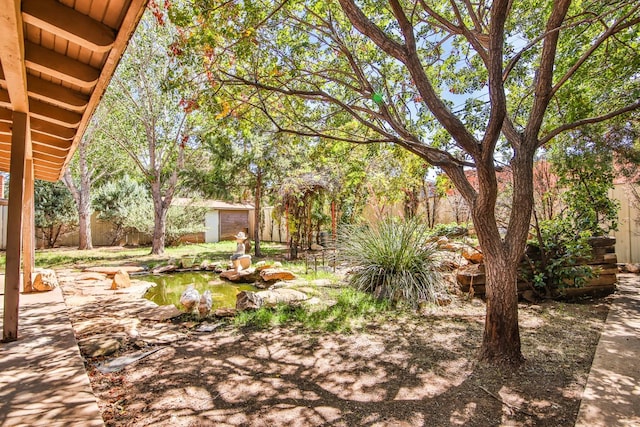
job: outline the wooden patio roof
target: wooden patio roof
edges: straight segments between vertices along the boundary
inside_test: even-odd
[[[3,326],[3,341],[17,340],[21,265],[23,292],[31,292],[34,261],[34,179],[56,181],[60,179],[76,148],[93,112],[98,104],[133,33],[145,9],[146,0],[0,0],[0,171],[10,172],[6,251]]]
[[[33,159],[34,178],[51,181],[60,179],[91,117],[144,10],[146,0],[0,0],[0,170],[9,172],[14,124],[14,113],[26,113],[25,159]]]

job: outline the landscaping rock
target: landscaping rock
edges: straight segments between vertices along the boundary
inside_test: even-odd
[[[133,273],[145,271],[143,267],[135,266],[108,266],[106,267],[89,267],[82,270],[85,272],[92,272],[103,273],[112,278],[118,271],[124,271],[128,273]]]
[[[49,269],[45,269],[37,273],[33,281],[32,285],[35,290],[39,292],[44,292],[53,290],[59,286],[57,277],[55,271]]]
[[[450,305],[452,303],[452,299],[449,295],[442,293],[438,293],[435,297],[435,301],[438,306],[442,307]]]
[[[104,356],[108,356],[118,351],[127,340],[128,338],[126,334],[121,333],[119,334],[108,335],[104,334],[91,336],[78,341],[78,345],[81,352],[85,357],[91,358]]]
[[[173,264],[168,264],[170,265],[166,265],[154,268],[152,271],[153,274],[158,274],[171,272],[176,271],[178,267],[177,266]]]
[[[241,291],[236,297],[236,310],[238,311],[255,310],[261,307],[263,304],[262,298],[254,292],[246,291]]]
[[[470,246],[466,246],[462,248],[462,252],[461,253],[464,258],[470,262],[474,264],[479,264],[483,262],[483,257],[484,259],[482,252]]]
[[[283,280],[293,280],[297,278],[292,272],[285,270],[277,268],[268,268],[260,271],[260,276],[264,282],[271,282]]]
[[[200,316],[203,317],[207,316],[211,310],[212,306],[212,295],[210,289],[203,292],[198,305],[198,311]]]
[[[120,270],[114,274],[111,286],[111,290],[125,289],[131,287],[131,281],[128,273],[124,270]]]
[[[281,288],[273,290],[260,291],[255,294],[261,302],[262,306],[272,307],[281,303],[288,304],[309,299],[309,296],[303,292],[297,290],[286,288]]]
[[[173,305],[164,305],[162,306],[158,306],[138,313],[138,317],[142,320],[163,321],[179,316],[183,312]]]
[[[258,280],[260,276],[255,269],[251,268],[246,270],[237,271],[233,269],[224,271],[220,274],[220,278],[228,280],[232,282],[239,283],[252,283]]]
[[[233,308],[219,308],[215,310],[214,309],[213,315],[216,317],[224,318],[225,317],[233,317],[237,315],[237,310]]]
[[[74,277],[71,277],[72,280],[83,281],[99,281],[107,279],[107,275],[103,273],[93,272],[85,272],[87,273],[82,273]]]
[[[282,264],[279,262],[271,262],[261,261],[257,263],[254,266],[257,271],[261,271],[266,269],[275,268],[281,268]]]
[[[154,345],[169,344],[187,339],[187,335],[178,331],[172,330],[170,326],[165,324],[159,324],[153,329],[148,329],[140,330],[140,340],[148,345]]]
[[[179,301],[185,308],[187,312],[193,311],[200,302],[200,296],[199,292],[195,289],[193,285],[189,285],[186,290],[182,293]]]
[[[194,330],[197,332],[212,332],[225,324],[221,322],[220,322],[213,324],[205,322],[203,322]]]
[[[626,271],[633,274],[637,274],[640,273],[640,264],[628,263],[624,266],[626,267]]]

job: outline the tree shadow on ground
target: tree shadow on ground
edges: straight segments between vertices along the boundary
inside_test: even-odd
[[[437,318],[405,319],[351,335],[306,332],[286,327],[266,331],[226,328],[213,334],[192,335],[191,340],[167,347],[120,374],[94,379],[94,388],[101,399],[107,425],[214,425],[218,426],[263,425],[315,426],[320,425],[351,426],[388,426],[445,425],[490,426],[497,425],[552,426],[573,424],[592,355],[576,354],[553,347],[576,333],[588,335],[586,339],[597,340],[598,331],[586,327],[577,332],[568,330],[565,323],[553,321],[557,317],[570,315],[553,311],[522,332],[534,348],[532,355],[543,360],[530,360],[514,373],[475,362],[483,325],[479,320]]]

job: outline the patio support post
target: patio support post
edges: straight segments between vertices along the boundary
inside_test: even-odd
[[[34,264],[35,231],[34,222],[34,175],[33,158],[28,158],[25,163],[23,206],[22,246],[23,272],[23,291],[26,293],[33,292],[32,283]]]
[[[13,121],[10,166],[9,198],[8,207],[6,256],[3,331],[3,341],[17,341],[19,299],[20,289],[20,269],[22,222],[23,195],[25,160],[25,151],[27,139],[28,117],[26,113],[13,111]]]

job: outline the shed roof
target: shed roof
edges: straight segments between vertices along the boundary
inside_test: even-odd
[[[230,203],[222,201],[216,200],[207,199],[203,200],[196,200],[189,198],[174,198],[172,204],[176,206],[191,206],[202,207],[214,210],[254,210],[254,204],[234,203]]]

